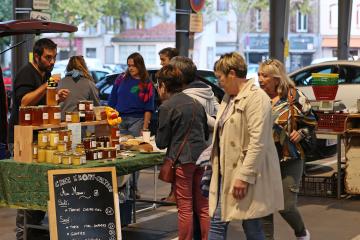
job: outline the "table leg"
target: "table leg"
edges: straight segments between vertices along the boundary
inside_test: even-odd
[[[337,199],[341,199],[341,136],[339,133],[337,136]]]
[[[133,223],[136,223],[136,193],[135,189],[136,185],[136,176],[135,172],[132,173],[132,177],[133,181],[132,182],[133,186],[131,186],[131,193],[133,200],[132,205],[133,203]]]

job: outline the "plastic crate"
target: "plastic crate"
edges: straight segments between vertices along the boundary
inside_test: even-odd
[[[336,96],[338,89],[338,85],[313,85],[312,87],[316,100],[334,100]]]
[[[308,176],[304,175],[300,184],[299,195],[309,196],[320,197],[336,197],[337,195],[337,179],[338,175],[339,174],[335,173],[331,176]],[[344,173],[342,168],[341,175],[342,178],[341,183],[341,194],[344,194],[344,188],[345,190],[344,183]]]
[[[336,85],[338,84],[339,74],[334,74],[336,73],[331,74],[317,73],[312,73],[312,79],[313,77],[312,84],[313,85]]]
[[[324,130],[328,130],[338,132],[343,132],[345,129],[345,123],[347,116],[347,114],[343,113],[330,113],[316,112],[316,114],[318,118],[318,129]]]

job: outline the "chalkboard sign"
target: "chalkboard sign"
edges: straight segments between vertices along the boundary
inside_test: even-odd
[[[116,172],[114,167],[106,167],[104,168],[70,169],[52,170],[48,171],[49,189],[50,197],[49,206],[50,228],[51,240],[121,240],[120,218],[116,176]]]

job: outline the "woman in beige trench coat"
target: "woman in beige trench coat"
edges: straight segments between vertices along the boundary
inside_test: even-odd
[[[265,92],[255,85],[253,80],[246,80],[247,67],[243,58],[238,53],[234,52],[222,56],[216,64],[216,73],[226,94],[220,106],[217,116],[213,141],[212,164],[213,171],[209,191],[209,212],[211,219],[211,225],[209,235],[209,240],[226,239],[227,224],[232,220],[243,220],[243,226],[245,234],[248,240],[256,240],[265,239],[260,218],[276,211],[283,209],[283,195],[279,162],[272,135],[273,121],[271,115],[271,101]]]

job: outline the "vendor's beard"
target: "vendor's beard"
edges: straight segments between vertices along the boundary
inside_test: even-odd
[[[39,70],[42,72],[46,73],[50,73],[53,69],[54,68],[54,64],[52,64],[48,66],[47,66],[44,64],[43,63],[41,60],[41,59],[38,61],[34,59],[34,61],[37,65]]]

